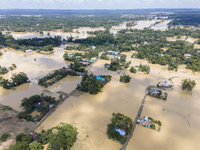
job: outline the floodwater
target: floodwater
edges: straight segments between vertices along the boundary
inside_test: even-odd
[[[157,22],[161,20],[140,20],[142,21],[138,21],[136,25],[133,27],[131,28],[134,29],[142,29],[147,28],[152,26]]]
[[[72,30],[74,31],[73,32],[69,32],[55,31],[44,31],[42,35],[40,33],[30,32],[11,32],[11,35],[16,39],[23,39],[36,38],[34,37],[40,38],[53,37],[57,36],[61,36],[61,39],[68,39],[69,37],[73,37],[75,39],[82,39],[86,38],[90,36],[87,32],[92,31],[96,31],[100,30],[104,31],[106,29],[102,27],[97,28],[85,27],[81,27],[77,29]],[[46,34],[50,33],[50,35],[48,35]],[[6,33],[4,32],[3,32],[4,34]]]
[[[200,120],[200,103],[198,99],[200,87],[199,73],[195,73],[195,76],[191,70],[186,70],[184,65],[180,66],[178,71],[168,71],[166,66],[154,65],[150,64],[151,70],[150,74],[147,75],[142,73],[132,74],[127,71],[112,72],[104,69],[104,64],[110,62],[106,60],[98,60],[91,69],[94,74],[109,74],[113,76],[112,81],[105,86],[102,93],[101,92],[96,95],[90,95],[85,93],[79,92],[76,93],[68,99],[38,127],[37,131],[46,130],[57,125],[61,122],[66,122],[72,124],[78,128],[78,137],[77,141],[72,149],[75,150],[115,150],[120,149],[122,145],[118,143],[108,139],[106,134],[107,124],[109,124],[112,117],[112,113],[120,112],[134,119],[139,108],[147,86],[150,85],[156,85],[159,80],[174,77],[173,81],[175,85],[175,89],[169,92],[167,101],[164,101],[153,98],[147,97],[142,115],[146,116],[150,116],[157,120],[161,120],[162,124],[161,131],[159,132],[137,125],[134,133],[126,149],[130,150],[134,149],[139,150],[143,149],[154,150],[166,149],[175,150],[179,149],[183,150],[187,149],[194,150],[198,149],[200,137],[198,133]],[[181,80],[189,77],[196,80],[197,84],[195,88],[193,89],[192,94],[181,90],[180,87]],[[126,84],[119,82],[119,76],[125,73],[128,74],[132,77],[131,82]],[[141,60],[131,58],[130,55],[133,53],[129,51],[127,59],[132,61],[132,66],[138,66],[140,63],[147,64],[148,62]]]
[[[159,23],[154,26],[151,27],[152,29],[157,30],[162,30],[163,31],[168,29],[168,23],[172,22],[170,21],[172,20],[164,20],[164,21]]]
[[[69,93],[75,88],[78,83],[80,83],[81,79],[80,77],[72,77],[68,76],[49,87],[47,89],[37,85],[37,82],[39,78],[49,73],[54,70],[58,69],[65,66],[66,67],[71,63],[63,60],[65,59],[63,59],[64,50],[60,48],[55,48],[54,53],[49,55],[44,55],[33,52],[29,53],[25,53],[20,51],[16,51],[9,49],[6,50],[8,51],[2,50],[3,54],[0,58],[0,65],[6,67],[12,66],[10,65],[12,64],[16,64],[17,68],[15,70],[11,71],[4,75],[2,76],[5,78],[10,79],[13,73],[17,73],[22,72],[26,73],[29,78],[32,82],[21,85],[14,90],[7,90],[0,87],[0,103],[4,105],[8,105],[12,107],[16,110],[20,111],[21,109],[20,107],[21,101],[24,97],[28,97],[35,94],[39,94],[44,90],[48,90],[47,94],[54,96],[57,98],[59,97],[58,91],[63,91],[61,92]]]

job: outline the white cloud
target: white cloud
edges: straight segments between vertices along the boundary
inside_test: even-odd
[[[110,9],[123,9],[148,8],[186,8],[190,7],[191,8],[195,8],[199,7],[200,9],[200,0],[0,0],[0,9],[5,8],[41,8],[52,9],[50,8],[57,9],[61,8],[64,9],[105,9],[103,8]]]

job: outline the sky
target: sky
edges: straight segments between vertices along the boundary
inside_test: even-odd
[[[0,9],[128,9],[157,8],[200,8],[200,0],[0,0]]]

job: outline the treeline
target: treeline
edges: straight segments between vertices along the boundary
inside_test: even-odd
[[[51,14],[35,16],[29,16],[29,17],[18,15],[18,17],[10,15],[7,15],[4,19],[4,17],[0,18],[0,30],[2,31],[5,29],[10,31],[21,32],[33,32],[46,31],[50,31],[59,29],[65,32],[71,32],[73,28],[74,29],[80,27],[99,27],[103,26],[103,27],[108,29],[114,26],[118,25],[122,22],[127,21],[140,20],[145,19],[148,17],[145,15],[138,16],[132,17],[121,17],[124,12],[120,13],[115,11],[111,12],[90,12],[94,15],[86,15],[79,13],[74,12],[67,14],[60,14],[60,13],[57,15]]]
[[[105,84],[111,81],[111,76],[109,75],[102,75],[102,78],[106,81],[103,81],[99,79],[97,79],[95,75],[91,74],[87,74],[87,72],[83,75],[81,83],[77,85],[77,89],[84,92],[89,92],[91,94],[96,94],[101,91],[101,90]]]
[[[48,37],[44,38],[37,38],[37,37],[29,39],[22,39],[16,40],[20,47],[21,46],[28,46],[41,47],[46,46],[51,44],[53,47],[59,46],[61,43],[61,37],[59,36],[55,36],[54,38],[50,37],[46,38]]]
[[[199,27],[200,23],[200,12],[196,13],[192,13],[186,14],[188,13],[171,14],[169,17],[169,19],[173,19],[172,24],[173,25],[184,25],[188,26],[192,25],[198,27]]]
[[[54,46],[58,46],[60,45],[62,41],[61,42],[61,37],[57,36],[56,35],[53,39],[52,37],[46,38],[40,38],[24,39],[15,40],[11,35],[3,35],[0,31],[0,47],[8,47],[12,48],[16,50],[21,50],[26,51],[24,50],[31,49],[36,50],[36,49],[40,50],[49,51],[53,50],[52,47]]]
[[[20,85],[24,83],[26,83],[30,82],[29,79],[25,73],[21,72],[17,74],[13,74],[10,80],[2,78],[0,78],[0,84],[3,88],[7,89],[10,89]]]
[[[21,103],[21,107],[25,110],[19,113],[18,118],[27,120],[28,121],[40,121],[45,115],[52,107],[57,105],[59,102],[54,97],[43,95],[45,94],[40,94],[42,95],[34,95],[28,98],[24,98]],[[32,116],[31,113],[35,110],[36,110],[41,113],[40,114],[35,116]]]
[[[48,131],[43,130],[39,133],[34,132],[32,131],[27,134],[21,133],[16,136],[16,142],[15,144],[10,146],[9,149],[10,150],[41,150],[43,149],[43,145],[48,145],[47,148],[49,150],[58,150],[62,149],[65,150],[69,149],[73,146],[77,139],[77,128],[69,124],[61,122],[58,126],[52,128],[47,130]]]
[[[65,77],[69,75],[73,76],[77,76],[79,75],[75,72],[67,69],[68,68],[63,67],[63,68],[56,70],[52,73],[50,73],[46,75],[38,80],[38,84],[41,86],[44,86],[46,88],[52,85]]]

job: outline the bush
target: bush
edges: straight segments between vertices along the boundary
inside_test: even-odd
[[[146,72],[148,74],[150,71],[150,67],[148,65],[144,65],[140,64],[140,67],[139,65],[138,70],[142,72]]]
[[[151,127],[154,131],[156,128],[155,124],[152,124]]]
[[[0,141],[3,142],[7,140],[7,137],[8,139],[11,135],[9,133],[5,133],[0,137]]]
[[[185,79],[183,80],[182,81],[182,88],[183,90],[188,89],[186,90],[192,91],[192,90],[196,84],[195,80]]]
[[[120,82],[126,83],[130,82],[131,78],[129,75],[123,75],[125,76],[120,76]]]
[[[3,111],[8,110],[12,110],[12,107],[8,106],[4,106],[2,109]]]
[[[132,73],[136,73],[138,71],[132,66],[130,69],[131,74]]]

